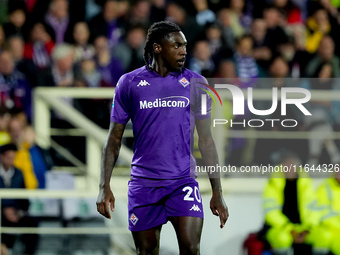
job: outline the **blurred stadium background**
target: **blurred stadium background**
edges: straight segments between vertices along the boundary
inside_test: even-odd
[[[285,83],[267,83],[267,93],[272,87],[295,86],[311,89],[313,101],[310,106],[316,118],[307,120],[291,111],[288,117],[299,119],[299,125],[290,131],[278,127],[261,129],[251,128],[244,130],[221,127],[214,134],[219,151],[221,164],[246,165],[279,164],[277,153],[284,149],[294,151],[303,163],[339,163],[339,97],[340,55],[339,40],[340,16],[338,10],[340,2],[335,0],[191,0],[186,1],[146,0],[0,0],[0,145],[15,143],[19,149],[16,156],[15,166],[23,171],[27,190],[0,189],[0,198],[30,199],[28,214],[39,221],[39,228],[15,227],[1,227],[0,233],[35,233],[40,235],[36,255],[71,254],[134,254],[132,237],[127,228],[127,186],[133,141],[131,126],[127,126],[119,161],[114,173],[112,188],[116,196],[116,210],[112,220],[106,220],[96,212],[95,202],[98,190],[101,149],[106,137],[114,88],[121,75],[143,65],[143,48],[147,29],[154,21],[171,20],[180,26],[188,40],[186,67],[209,78],[231,79],[245,89],[252,86],[251,80],[262,78],[285,78]],[[219,230],[219,220],[210,213],[209,204],[210,188],[206,176],[198,175],[205,209],[205,222],[202,237],[202,254],[241,254],[243,242],[249,233],[258,231],[263,226],[264,218],[262,194],[267,179],[253,174],[235,175],[223,174],[222,182],[226,201],[230,209],[230,217],[225,229]],[[178,254],[176,236],[168,223],[162,230],[161,254]],[[10,254],[23,254],[23,245],[18,236]],[[271,93],[254,99],[267,110],[265,101],[271,100]],[[323,83],[299,79],[298,78],[326,78]],[[230,98],[224,98],[224,111],[230,111]],[[322,182],[322,178],[314,179],[315,188]],[[330,177],[324,173],[321,177]]]

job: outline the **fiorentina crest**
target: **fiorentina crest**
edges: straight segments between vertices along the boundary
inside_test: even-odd
[[[130,220],[133,225],[137,225],[136,224],[138,220],[137,216],[133,213],[132,213],[130,217]]]
[[[182,84],[183,88],[184,87],[188,86],[190,83],[184,76],[183,78],[178,81]]]

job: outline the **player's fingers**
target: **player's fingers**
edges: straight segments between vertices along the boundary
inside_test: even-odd
[[[105,216],[103,208],[104,208],[103,203],[102,202],[98,202],[97,205],[97,210],[101,215]]]
[[[109,200],[105,200],[104,205],[104,214],[107,218],[111,219],[111,215],[109,209],[109,205],[110,201]]]
[[[219,216],[219,214],[215,206],[210,206],[210,208],[212,212],[215,216]]]
[[[114,212],[115,204],[115,200],[113,197],[110,202],[111,211]]]
[[[107,210],[108,206],[107,204],[106,206],[106,201],[104,201],[97,204],[97,209],[100,214],[107,218],[110,218],[110,214],[108,208]]]
[[[220,221],[220,228],[223,228],[224,227],[227,220],[227,216],[225,212],[223,210],[222,213],[221,211],[219,215]]]
[[[220,220],[221,225],[219,226],[222,228],[224,227],[227,220],[229,216],[228,208],[223,206],[219,207],[218,209]]]

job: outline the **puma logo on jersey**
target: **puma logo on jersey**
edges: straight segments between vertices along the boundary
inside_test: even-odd
[[[137,86],[146,86],[151,84],[149,83],[145,80],[141,80]]]
[[[190,210],[190,211],[194,211],[199,212],[197,211],[201,212],[200,208],[198,208],[200,207],[194,204]]]

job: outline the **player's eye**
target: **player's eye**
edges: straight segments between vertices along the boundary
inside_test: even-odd
[[[179,44],[175,44],[175,49],[178,49],[179,48]]]

